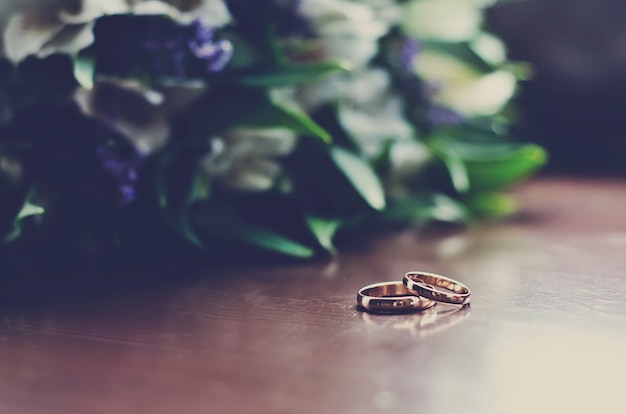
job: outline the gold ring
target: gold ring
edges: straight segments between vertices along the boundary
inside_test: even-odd
[[[435,301],[461,305],[469,303],[470,299],[470,290],[463,284],[453,279],[433,273],[413,271],[406,273],[402,282],[407,289],[415,294]]]
[[[390,281],[372,284],[364,287],[359,290],[357,296],[357,304],[361,307],[368,311],[378,313],[401,313],[412,312],[426,309],[436,304],[432,300],[422,297],[416,295],[405,287],[401,281]]]

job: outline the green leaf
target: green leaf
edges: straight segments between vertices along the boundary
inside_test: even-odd
[[[42,214],[45,212],[44,208],[33,204],[27,201],[24,205],[23,207],[18,214],[17,219],[18,221],[21,220],[26,217],[36,215]]]
[[[197,163],[191,160],[173,157],[166,159],[162,159],[158,167],[156,187],[162,212],[167,223],[188,242],[199,248],[205,248],[204,244],[196,234],[190,222],[190,210],[194,202],[208,198],[209,184],[197,170]]]
[[[431,221],[454,222],[465,222],[469,220],[468,212],[465,206],[458,201],[444,194],[438,193],[426,193],[428,194],[413,195],[397,200],[389,204],[388,208],[383,212],[386,220],[394,222],[410,222],[414,224],[419,224]]]
[[[300,141],[293,152],[283,159],[283,165],[285,172],[293,186],[292,196],[296,199],[300,200],[308,206],[307,210],[323,217],[335,217],[345,219],[352,219],[355,215],[370,214],[372,209],[351,180],[333,158],[331,154],[334,145],[328,145],[320,140],[309,139]]]
[[[288,255],[303,258],[311,257],[314,253],[313,249],[279,234],[273,230],[254,224],[246,222],[244,218],[240,217],[235,210],[225,205],[211,204],[206,203],[201,206],[194,222],[197,226],[208,233],[225,240],[243,242],[269,250]]]
[[[329,252],[333,254],[336,253],[336,249],[333,243],[333,238],[341,224],[341,220],[335,219],[329,219],[313,216],[306,216],[306,223],[320,245]]]
[[[25,218],[37,215],[41,215],[45,212],[44,208],[33,204],[28,201],[30,194],[24,203],[22,208],[19,212],[13,224],[13,231],[4,237],[4,243],[8,243],[13,241],[17,239],[21,234],[24,221]]]
[[[183,118],[179,119],[176,123],[180,131],[178,135],[204,143],[207,138],[228,128],[239,126],[266,128],[273,127],[284,127],[290,129],[298,134],[314,136],[326,141],[330,141],[330,135],[310,118],[306,114],[287,109],[272,102],[265,92],[254,88],[235,87],[217,89],[196,102]]]
[[[385,206],[385,194],[381,182],[369,164],[358,156],[340,147],[333,147],[330,152],[333,160],[357,191],[370,206],[376,210],[382,210]]]
[[[429,141],[429,145],[433,152],[439,156],[448,169],[455,190],[460,193],[475,193],[495,190],[515,183],[528,177],[545,164],[547,157],[545,150],[539,146],[532,144],[519,144],[507,142],[495,141],[491,139],[472,141],[464,141],[449,135],[439,135],[434,137]]]
[[[453,153],[458,157],[465,161],[476,161],[480,162],[493,160],[508,156],[511,152],[520,148],[523,144],[503,140],[502,138],[489,136],[485,139],[485,134],[477,134],[469,139],[467,139],[467,133],[463,132],[463,138],[453,135],[442,135],[436,136],[432,142],[439,149],[447,153]]]
[[[238,81],[244,85],[265,88],[297,85],[313,81],[341,71],[346,71],[350,69],[346,64],[335,62],[327,62],[313,65],[288,65],[275,67],[265,71],[243,76]]]
[[[272,251],[296,257],[305,258],[312,257],[314,253],[313,249],[296,242],[267,229],[256,227],[258,228],[250,228],[240,233],[241,239],[247,242]]]
[[[547,159],[547,153],[542,147],[532,144],[527,144],[511,150],[506,153],[494,158],[481,160],[475,159],[467,160],[465,163],[471,185],[472,191],[476,192],[493,191],[516,183],[526,178],[534,173],[546,163]]]
[[[94,76],[95,70],[93,58],[84,54],[79,54],[74,57],[73,64],[74,76],[79,84],[81,86],[86,89],[92,89],[94,85]]]
[[[505,217],[514,213],[519,209],[514,197],[509,195],[500,193],[481,193],[473,196],[464,202],[470,211],[471,210],[474,215],[484,217]]]
[[[458,155],[451,151],[441,152],[438,154],[446,167],[455,190],[460,193],[464,193],[470,190],[470,180],[466,169],[462,159]]]
[[[237,123],[241,126],[260,127],[282,127],[287,128],[298,134],[302,135],[319,137],[326,142],[331,142],[331,135],[304,113],[291,110],[280,105],[269,102],[265,105],[260,106],[248,113],[249,114]]]

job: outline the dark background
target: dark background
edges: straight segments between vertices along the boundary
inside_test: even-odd
[[[532,81],[523,82],[517,98],[522,110],[525,138],[543,144],[550,152],[548,171],[584,174],[621,174],[626,172],[625,112],[626,108],[626,3],[622,0],[523,0],[499,3],[488,11],[488,26],[508,44],[510,58],[529,61],[534,65],[535,75]]]

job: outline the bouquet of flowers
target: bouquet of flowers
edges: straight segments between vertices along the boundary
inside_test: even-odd
[[[36,272],[80,264],[140,263],[157,258],[191,255],[231,257],[246,248],[304,258],[335,251],[335,235],[391,223],[459,222],[512,213],[515,203],[500,191],[536,171],[545,161],[545,152],[537,145],[517,143],[510,138],[516,115],[509,103],[519,79],[529,73],[525,65],[507,61],[503,43],[483,29],[483,10],[490,0],[22,0],[1,4],[0,121],[0,265],[7,272],[23,268]]]

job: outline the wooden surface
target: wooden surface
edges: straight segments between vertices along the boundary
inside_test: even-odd
[[[182,281],[27,305],[14,304],[0,309],[0,413],[232,413],[478,413],[621,413],[626,356],[626,182],[594,180],[542,179],[518,189],[525,213],[512,222],[477,226],[468,230],[421,234],[409,230],[386,236],[341,255],[336,261],[257,268],[205,269]],[[446,314],[441,309],[415,315],[381,316],[364,314],[355,309],[355,292],[365,284],[397,278],[416,268],[457,277],[472,289],[471,308]]]

